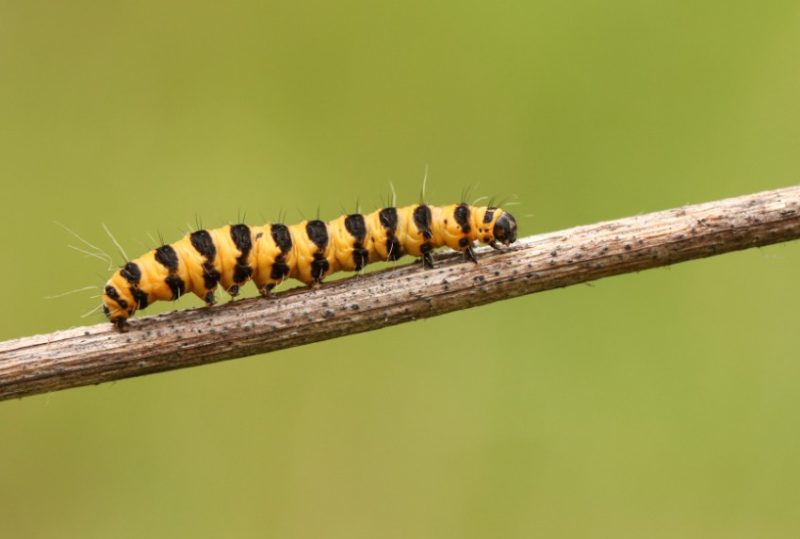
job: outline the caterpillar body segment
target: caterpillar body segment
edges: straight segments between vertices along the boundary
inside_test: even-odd
[[[499,249],[498,244],[508,245],[516,241],[516,222],[511,214],[497,207],[475,207],[463,203],[439,207],[421,204],[397,208],[383,208],[368,214],[343,215],[327,223],[320,220],[306,220],[294,225],[272,224],[253,226],[238,224],[192,232],[172,244],[160,246],[127,263],[112,275],[105,287],[103,295],[103,310],[109,320],[124,331],[128,317],[156,301],[173,300],[192,292],[210,305],[215,302],[215,291],[219,285],[232,296],[237,296],[242,285],[252,279],[262,295],[268,295],[275,286],[288,278],[294,278],[308,285],[320,284],[327,276],[338,271],[360,271],[371,262],[395,260],[406,254],[421,258],[425,267],[433,267],[432,251],[440,246],[463,252],[466,258],[475,262],[473,244],[478,241]]]
[[[280,224],[274,224],[255,227],[255,258],[253,280],[262,295],[266,295],[276,286],[288,277],[291,271],[296,265],[296,256],[293,239],[288,226]]]

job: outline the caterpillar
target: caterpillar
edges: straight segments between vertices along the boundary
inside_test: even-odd
[[[325,277],[338,271],[360,271],[370,262],[396,260],[405,255],[421,258],[424,267],[433,268],[432,250],[445,246],[463,253],[466,259],[477,263],[473,247],[476,240],[499,250],[498,243],[507,246],[516,241],[517,225],[513,215],[499,208],[491,206],[477,207],[462,203],[439,207],[425,204],[383,208],[366,215],[357,213],[343,215],[327,223],[318,219],[306,220],[294,225],[268,224],[261,226],[235,224],[209,230],[203,229],[192,232],[172,244],[165,244],[125,264],[110,277],[103,290],[102,299],[105,316],[121,331],[126,331],[128,317],[156,301],[177,299],[187,293],[193,293],[210,305],[215,304],[215,290],[219,285],[233,297],[237,296],[242,285],[252,280],[262,295],[268,296],[275,286],[290,277],[312,286],[321,283]]]

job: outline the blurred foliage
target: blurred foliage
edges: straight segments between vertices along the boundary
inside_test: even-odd
[[[48,300],[43,297],[105,281],[109,268],[68,248],[75,240],[52,223],[58,220],[116,255],[100,224],[106,223],[131,256],[180,236],[196,221],[215,227],[244,215],[252,223],[317,214],[328,219],[356,206],[379,207],[393,181],[402,204],[416,201],[426,165],[430,202],[453,203],[469,185],[479,195],[516,195],[522,235],[789,185],[800,177],[800,6],[795,2],[358,2],[34,2],[0,2],[0,164],[4,299],[0,339],[101,321],[101,317],[79,318],[98,302],[91,292]],[[5,537],[681,537],[786,537],[798,535],[800,369],[797,323],[799,246],[788,243],[535,295],[416,323],[233,362],[0,403],[0,536]],[[177,305],[158,305],[153,311],[198,305],[187,297]]]

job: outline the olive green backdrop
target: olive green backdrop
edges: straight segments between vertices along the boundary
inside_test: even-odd
[[[183,235],[190,225],[220,226],[245,213],[250,223],[317,215],[330,219],[345,210],[378,208],[393,181],[402,204],[416,201],[427,164],[429,202],[454,203],[470,185],[477,195],[516,195],[521,204],[513,208],[524,235],[788,185],[800,181],[800,8],[796,2],[390,2],[0,2],[0,226],[2,301],[0,340],[101,321],[101,316],[79,317],[98,303],[92,290],[52,300],[44,297],[105,281],[107,265],[67,248],[77,242],[52,222],[59,221],[120,258],[100,226],[105,222],[131,256]],[[365,334],[210,366],[0,403],[0,537],[130,537],[789,537],[799,533],[800,337],[798,330],[800,244],[785,244],[577,286]],[[198,305],[188,297],[153,311]]]

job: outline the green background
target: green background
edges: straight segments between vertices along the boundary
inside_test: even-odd
[[[800,6],[795,2],[272,2],[3,2],[0,6],[0,198],[3,300],[0,340],[101,321],[101,316],[79,318],[97,303],[91,291],[55,299],[44,297],[106,280],[107,265],[67,248],[76,242],[52,221],[65,224],[116,255],[100,224],[106,223],[132,257],[154,246],[149,235],[175,241],[199,216],[206,227],[233,222],[244,212],[251,223],[319,214],[329,219],[356,204],[375,209],[393,181],[402,204],[415,202],[427,164],[429,201],[452,204],[472,184],[479,195],[516,195],[521,236],[798,183],[800,172]],[[0,403],[0,535],[4,537],[790,537],[800,533],[800,379],[798,319],[800,244],[784,244],[575,286],[419,322],[262,356]],[[178,305],[160,304],[153,312],[198,305],[186,297]]]

